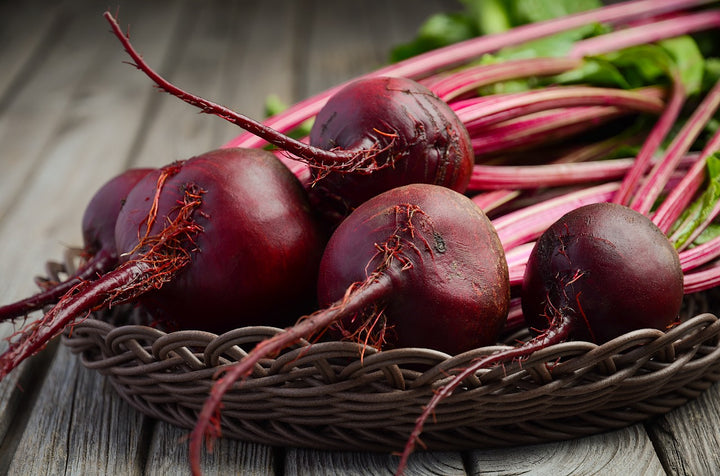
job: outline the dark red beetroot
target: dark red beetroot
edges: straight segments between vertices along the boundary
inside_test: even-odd
[[[35,352],[77,318],[83,317],[90,311],[131,300],[139,300],[160,319],[171,319],[180,327],[219,331],[251,324],[276,324],[287,323],[314,306],[314,291],[319,261],[325,241],[311,210],[304,190],[295,177],[273,154],[257,149],[222,149],[171,164],[145,176],[128,195],[115,227],[115,239],[123,264],[94,281],[78,284],[37,324],[24,329],[12,342],[9,350],[0,357],[0,376],[4,376],[25,358]]]
[[[290,171],[270,153],[257,149],[219,149],[168,167],[143,179],[128,195],[125,206],[119,215],[115,235],[119,249],[130,251],[138,246],[138,229],[145,230],[149,207],[153,202],[156,182],[168,170],[179,168],[167,177],[157,202],[157,217],[172,216],[191,183],[202,188],[202,204],[192,222],[202,229],[193,240],[192,251],[195,255],[191,268],[174,276],[159,289],[149,292],[140,298],[143,305],[159,319],[174,321],[180,328],[199,328],[219,332],[250,324],[287,325],[316,304],[313,295],[319,261],[325,241],[319,230],[303,189]],[[162,220],[155,220],[148,233],[152,236],[161,235],[167,224]],[[147,250],[142,246],[130,254],[123,254],[121,261],[131,261],[140,257]]]
[[[387,347],[427,347],[454,354],[495,342],[508,311],[509,299],[508,272],[503,250],[494,228],[479,208],[463,196],[444,188],[415,185],[401,187],[371,199],[344,220],[333,234],[323,254],[318,282],[318,298],[321,306],[328,307],[342,300],[349,288],[383,275],[383,294],[377,297],[367,316],[344,314],[340,324],[345,333],[363,333],[372,342],[384,340]],[[373,323],[379,313],[381,322]]]
[[[525,273],[522,291],[522,303],[523,313],[529,326],[536,329],[552,328],[566,320],[569,327],[569,336],[578,340],[586,340],[600,344],[633,330],[644,328],[665,329],[677,319],[683,296],[683,276],[677,252],[668,239],[649,218],[626,207],[609,203],[599,203],[572,211],[545,232],[530,255]]]
[[[115,223],[127,195],[140,179],[154,169],[139,168],[128,170],[106,182],[92,197],[85,210],[82,220],[83,256],[86,260],[74,274],[61,283],[46,283],[43,291],[22,300],[0,307],[0,321],[24,316],[47,305],[56,303],[64,294],[81,281],[88,281],[115,267],[119,261],[115,241]]]
[[[528,325],[539,333],[536,337],[517,347],[486,356],[460,372],[447,384],[436,392],[418,419],[401,458],[398,473],[402,472],[426,421],[440,402],[449,395],[468,377],[483,368],[524,358],[536,351],[569,339],[588,339],[600,344],[630,331],[645,328],[666,329],[678,320],[683,294],[683,275],[677,252],[668,239],[649,218],[625,206],[611,203],[597,203],[580,207],[566,214],[545,231],[536,243],[528,260],[522,290],[522,309]]]
[[[386,323],[396,338],[385,334],[395,345],[422,346],[454,353],[495,342],[507,316],[510,296],[508,270],[502,246],[490,221],[470,199],[445,187],[425,184],[413,184],[390,190],[374,197],[361,205],[342,222],[331,237],[321,260],[319,293],[323,302],[332,302],[325,308],[301,319],[293,326],[271,338],[260,343],[243,359],[229,368],[213,387],[211,394],[200,415],[191,440],[191,462],[196,471],[204,432],[213,430],[211,425],[223,395],[234,383],[250,374],[255,363],[266,356],[273,355],[302,338],[308,338],[341,321],[354,331],[360,328],[382,338]]]
[[[178,88],[153,71],[132,46],[110,13],[104,15],[137,67],[155,82],[158,87],[207,113],[214,114],[256,135],[307,163],[313,171],[316,186],[311,189],[317,203],[329,218],[336,220],[373,195],[408,183],[429,183],[444,186],[463,193],[470,180],[474,159],[471,141],[465,126],[450,107],[425,87],[407,78],[375,77],[358,80],[337,92],[317,115],[310,137],[310,144],[295,140],[248,117]]]
[[[322,149],[364,152],[375,163],[372,174],[359,170],[318,167],[312,169],[317,181],[311,192],[321,197],[323,201],[336,206],[340,214],[344,215],[364,201],[391,188],[412,183],[428,183],[444,186],[459,192],[464,192],[471,176],[474,159],[470,138],[464,126],[451,108],[425,87],[410,79],[394,77],[374,77],[354,81],[333,95],[317,115],[309,136],[309,143]]]

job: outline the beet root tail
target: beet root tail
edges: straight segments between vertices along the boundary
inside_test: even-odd
[[[233,385],[246,379],[251,375],[254,367],[261,359],[276,355],[301,340],[320,333],[346,316],[358,313],[382,300],[391,289],[391,280],[385,275],[380,274],[372,276],[348,293],[341,300],[329,307],[302,318],[293,326],[286,329],[270,338],[258,343],[248,354],[239,361],[222,370],[222,376],[217,379],[211,390],[208,398],[205,402],[190,437],[189,457],[193,475],[201,475],[200,460],[203,441],[219,436],[220,414],[223,397]]]
[[[93,282],[83,281],[73,287],[60,299],[56,305],[41,318],[36,321],[32,321],[9,338],[9,348],[0,357],[0,381],[27,358],[39,352],[54,338],[60,335],[67,326],[94,311],[109,305],[125,302],[135,296],[135,292],[125,293],[120,292],[121,288],[135,281],[150,271],[150,266],[145,263],[130,262],[106,274]]]
[[[434,413],[438,405],[469,377],[478,371],[492,366],[526,358],[534,352],[541,349],[561,342],[567,339],[573,319],[564,314],[559,314],[553,320],[550,327],[543,333],[519,346],[497,352],[481,358],[454,376],[452,380],[436,391],[417,419],[414,427],[401,454],[400,460],[395,473],[398,476],[403,474],[407,466],[408,460],[420,438],[425,423]]]
[[[91,281],[116,266],[117,262],[117,257],[112,253],[101,251],[90,259],[75,273],[62,282],[54,284],[50,287],[24,299],[0,307],[0,322],[25,316],[30,313],[38,310],[48,305],[55,304],[74,287],[84,281]]]

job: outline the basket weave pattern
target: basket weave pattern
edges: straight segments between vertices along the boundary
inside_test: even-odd
[[[585,342],[565,342],[534,353],[525,361],[480,371],[438,407],[435,421],[428,421],[421,439],[428,450],[449,450],[529,444],[575,438],[624,427],[676,408],[699,394],[720,378],[720,321],[712,314],[696,311],[690,319],[666,332],[643,330],[629,333],[600,346]],[[303,341],[275,358],[262,361],[247,381],[226,394],[221,416],[222,436],[263,443],[325,449],[385,451],[402,448],[423,406],[457,369],[462,369],[479,357],[503,349],[504,345],[479,348],[453,357],[430,349],[396,349],[379,352],[352,342],[319,342],[311,344]],[[167,333],[149,326],[124,323],[138,311],[122,306],[100,316],[77,323],[67,330],[62,341],[79,357],[83,365],[106,376],[122,398],[144,414],[190,430],[220,368],[242,358],[255,344],[280,330],[268,327],[243,327],[221,335],[192,330]],[[73,267],[71,259],[65,265],[49,264],[48,272],[52,280]],[[529,337],[522,333],[508,339]]]

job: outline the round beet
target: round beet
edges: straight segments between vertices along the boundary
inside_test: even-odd
[[[441,185],[459,192],[465,191],[472,173],[474,159],[471,140],[463,124],[451,108],[427,88],[412,80],[399,77],[373,77],[356,80],[344,87],[331,97],[317,115],[309,136],[310,144],[326,150],[359,151],[360,155],[352,164],[357,167],[364,161],[369,172],[352,173],[352,168],[337,170],[320,165],[312,169],[317,182],[310,192],[321,197],[327,206],[334,206],[342,216],[373,196],[395,187],[413,183],[425,183]]]
[[[186,242],[186,250],[192,254],[192,265],[176,273],[158,289],[152,289],[140,296],[140,303],[158,319],[181,328],[198,328],[219,332],[251,324],[290,325],[301,313],[308,312],[315,304],[314,293],[318,264],[325,241],[308,203],[305,191],[287,168],[270,153],[259,149],[219,149],[166,167],[146,176],[128,196],[115,228],[115,240],[122,253],[122,263],[142,258],[154,244],[154,240],[142,240],[146,236],[160,237],[168,232],[166,219],[155,219],[148,230],[147,219],[152,210],[159,217],[173,217],[192,186],[197,188],[201,202],[191,224],[199,230]],[[157,185],[161,181],[163,186],[159,194]]]
[[[573,315],[569,336],[575,339],[602,343],[633,330],[644,328],[665,329],[677,319],[683,298],[683,275],[677,251],[668,239],[649,218],[627,207],[610,203],[598,203],[580,208],[568,213],[545,232],[538,241],[528,260],[522,290],[522,310],[530,328],[545,329],[561,314]]]
[[[356,283],[371,282],[380,275],[385,277],[385,293],[374,302],[367,315],[344,314],[340,325],[345,333],[369,332],[368,325],[381,310],[381,321],[371,331],[384,339],[386,347],[427,347],[454,354],[495,342],[508,312],[510,294],[507,265],[502,246],[492,224],[478,207],[464,196],[443,187],[411,185],[398,188],[372,198],[363,204],[340,224],[329,241],[322,258],[318,282],[318,298],[321,306],[326,307],[341,300]]]

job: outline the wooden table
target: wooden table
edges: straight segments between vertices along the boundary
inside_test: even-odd
[[[103,8],[119,6],[121,24],[131,26],[132,39],[148,61],[181,86],[255,117],[262,117],[265,97],[273,92],[289,104],[382,65],[391,46],[411,38],[420,22],[433,12],[458,7],[451,1],[373,0],[338,2],[275,0],[253,1],[188,1],[172,0],[99,2],[26,0],[0,2],[0,273],[0,303],[12,301],[34,291],[33,277],[44,273],[45,260],[61,258],[65,247],[81,243],[80,220],[84,206],[99,184],[129,166],[158,166],[218,147],[239,133],[238,129],[217,118],[202,115],[174,98],[157,93],[145,77],[123,62],[127,58],[101,16]],[[65,347],[55,342],[0,383],[0,473],[17,475],[102,474],[187,474],[186,431],[145,417],[119,398],[100,374],[84,369]],[[410,474],[604,474],[673,474],[706,475],[720,472],[720,386],[716,385],[692,402],[663,417],[618,431],[572,441],[503,450],[482,450],[460,453],[415,453]],[[221,440],[203,462],[206,474],[389,474],[397,461],[391,455],[281,448]],[[6,335],[13,329],[5,324],[1,331]]]

